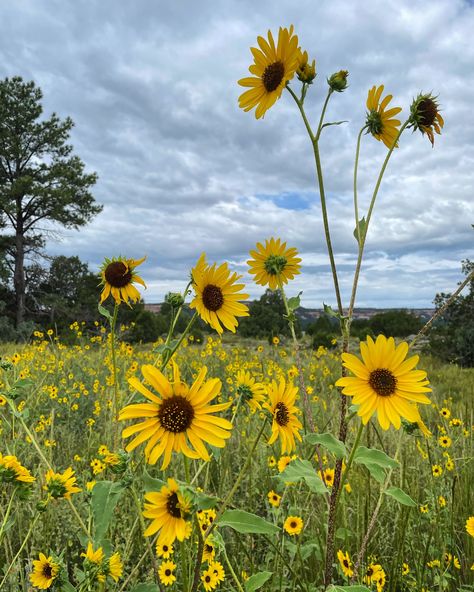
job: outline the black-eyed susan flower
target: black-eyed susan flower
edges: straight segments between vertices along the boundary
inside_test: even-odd
[[[342,550],[338,550],[337,555],[340,565],[344,575],[349,578],[353,576],[353,565],[348,553],[349,552],[343,552]]]
[[[204,252],[192,270],[192,284],[195,291],[195,296],[189,307],[195,309],[200,317],[221,335],[225,328],[235,333],[238,324],[237,317],[249,316],[248,307],[239,300],[248,299],[249,295],[240,292],[246,286],[236,283],[241,276],[236,273],[231,273],[226,262],[219,266],[206,264]]]
[[[414,131],[418,130],[427,135],[433,147],[434,144],[434,136],[433,131],[440,135],[444,124],[444,120],[439,110],[439,105],[435,97],[430,93],[426,94],[420,93],[412,103],[410,110],[410,125]]]
[[[274,507],[279,507],[281,499],[281,496],[272,490],[267,494],[267,495],[269,503]]]
[[[110,259],[106,258],[100,269],[101,283],[103,287],[100,299],[100,303],[104,302],[111,294],[118,306],[122,302],[127,303],[130,301],[134,303],[140,301],[140,294],[133,284],[138,283],[145,287],[146,286],[143,280],[135,271],[136,267],[145,261],[146,257],[139,260],[128,259],[120,257]]]
[[[335,385],[343,388],[342,393],[353,397],[352,403],[359,406],[357,412],[365,425],[376,411],[381,428],[387,430],[392,423],[397,430],[401,425],[401,416],[411,422],[418,422],[419,414],[415,404],[429,404],[430,400],[424,393],[430,392],[426,372],[414,369],[420,357],[416,355],[406,359],[408,351],[408,344],[403,342],[396,346],[393,338],[386,339],[384,335],[379,335],[375,343],[369,335],[366,342],[360,342],[362,360],[352,354],[342,353],[343,365],[351,371],[356,376],[340,378]]]
[[[296,448],[295,438],[300,441],[303,441],[300,432],[302,425],[296,415],[301,412],[295,405],[295,401],[298,390],[291,382],[287,383],[283,377],[281,377],[279,384],[275,381],[268,385],[267,390],[270,401],[265,403],[263,406],[270,411],[273,419],[272,426],[272,433],[268,441],[271,446],[279,437],[281,444],[281,454],[290,453]]]
[[[249,111],[255,107],[255,117],[258,119],[264,116],[266,112],[281,96],[282,92],[286,85],[293,77],[299,65],[298,59],[299,55],[298,42],[298,37],[293,34],[293,25],[289,29],[280,27],[276,46],[272,33],[268,30],[268,41],[260,36],[256,39],[260,48],[250,48],[255,62],[248,69],[253,76],[240,79],[238,84],[249,89],[239,97],[239,106],[245,111]]]
[[[301,517],[297,516],[288,516],[283,525],[285,531],[291,536],[295,536],[300,534],[303,528],[303,521]]]
[[[45,590],[51,587],[54,581],[58,577],[60,570],[60,565],[50,556],[46,557],[43,553],[39,553],[39,560],[33,560],[33,571],[30,576],[30,581],[34,587]]]
[[[191,501],[187,495],[180,489],[176,481],[172,478],[168,478],[167,485],[164,485],[159,492],[151,492],[145,494],[145,500],[143,516],[152,520],[151,524],[147,528],[144,533],[144,536],[151,536],[159,531],[158,544],[166,544],[171,545],[176,538],[181,542],[190,536],[191,530],[188,526],[191,516]]]
[[[173,364],[173,382],[169,381],[158,369],[151,365],[142,366],[143,376],[154,392],[145,386],[135,377],[129,378],[129,384],[146,398],[148,402],[129,405],[120,411],[119,420],[143,418],[143,422],[125,428],[122,433],[123,438],[127,438],[134,434],[139,434],[125,447],[128,452],[148,440],[145,450],[145,456],[149,464],[154,464],[163,455],[162,471],[169,465],[173,450],[194,459],[200,458],[209,462],[210,458],[204,443],[223,448],[232,428],[232,424],[227,420],[213,414],[228,408],[231,402],[211,405],[212,400],[219,396],[221,389],[221,382],[218,378],[205,381],[207,370],[205,366],[201,368],[194,382],[190,388],[181,380],[178,366]]]
[[[465,526],[466,532],[472,537],[474,537],[474,516],[470,516],[466,521]]]
[[[392,148],[398,134],[398,128],[400,125],[400,121],[392,118],[401,112],[401,108],[395,107],[385,110],[393,97],[387,94],[381,101],[381,97],[384,89],[384,84],[378,87],[374,86],[369,90],[366,104],[368,110],[366,120],[366,125],[369,132],[378,140],[383,142],[388,149]]]
[[[298,253],[297,249],[293,247],[287,249],[286,242],[273,238],[265,240],[265,246],[261,243],[257,243],[256,250],[250,250],[251,259],[247,261],[250,268],[249,273],[255,276],[255,282],[260,285],[268,285],[270,289],[275,290],[283,284],[287,283],[300,273],[300,265],[301,259],[297,257]]]
[[[70,466],[69,468],[62,473],[56,473],[51,469],[45,474],[46,483],[44,488],[52,498],[57,499],[59,498],[70,499],[72,494],[78,493],[82,490],[76,486],[76,477],[74,476],[74,472]]]
[[[158,572],[159,578],[162,584],[166,586],[172,585],[176,580],[176,576],[173,574],[176,568],[176,564],[172,561],[164,561],[160,566]]]
[[[250,372],[243,370],[239,370],[236,375],[235,384],[237,393],[250,408],[253,413],[261,409],[261,405],[265,400],[265,394],[266,390],[264,385],[256,382],[255,378],[251,376]]]
[[[209,566],[208,569],[204,571],[201,577],[205,591],[208,592],[214,590],[218,585],[218,580],[216,575],[213,569],[212,571]]]

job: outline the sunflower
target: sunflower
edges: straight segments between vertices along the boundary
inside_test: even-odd
[[[240,276],[235,273],[231,274],[226,262],[217,268],[215,264],[207,265],[204,252],[192,270],[193,287],[196,293],[194,298],[190,304],[190,308],[195,308],[201,318],[219,333],[223,333],[223,326],[235,334],[238,322],[236,317],[249,316],[248,307],[239,301],[250,296],[239,292],[246,286],[236,283]]]
[[[470,516],[466,521],[465,525],[466,531],[470,536],[474,537],[474,516]]]
[[[102,264],[100,273],[101,277],[101,284],[104,286],[100,298],[100,303],[104,302],[108,297],[111,294],[118,306],[121,302],[128,303],[129,300],[134,303],[139,301],[141,296],[133,284],[136,282],[147,288],[142,278],[136,274],[135,268],[145,261],[146,257],[139,260],[128,259],[120,257],[110,259],[106,258]]]
[[[218,378],[205,381],[207,370],[205,366],[201,368],[193,385],[189,387],[181,380],[178,366],[173,364],[174,381],[170,382],[158,369],[151,365],[142,365],[142,374],[157,394],[148,389],[135,377],[129,378],[129,384],[147,398],[150,402],[128,405],[120,411],[119,420],[142,418],[146,421],[124,428],[121,437],[126,438],[140,432],[125,448],[129,452],[148,439],[145,449],[145,456],[149,464],[155,464],[160,457],[164,455],[161,471],[169,465],[173,450],[194,459],[200,458],[209,462],[210,458],[205,446],[204,441],[219,448],[225,447],[225,442],[231,435],[232,424],[228,420],[212,415],[228,408],[231,402],[214,405],[209,404],[221,393],[221,382]]]
[[[35,481],[35,477],[31,475],[30,471],[19,462],[16,456],[10,455],[3,456],[0,452],[0,482],[6,482],[6,483],[14,481],[27,485]]]
[[[173,572],[175,571],[176,565],[173,561],[169,560],[162,563],[159,568],[158,572],[159,578],[162,584],[166,586],[172,585],[176,581],[176,577]]]
[[[45,474],[46,484],[44,487],[52,498],[57,499],[59,498],[70,499],[72,494],[78,493],[82,490],[76,486],[76,477],[74,476],[74,472],[70,466],[69,468],[62,473],[56,473],[51,469]]]
[[[369,585],[373,583],[377,583],[385,574],[381,565],[379,564],[370,563],[366,570],[366,572],[363,578],[364,583]]]
[[[309,60],[307,51],[302,51],[298,47],[298,66],[296,72],[298,79],[305,84],[311,84],[316,76],[316,70],[315,61],[313,58],[312,64],[309,64]]]
[[[441,466],[439,465],[433,465],[432,468],[432,473],[434,477],[440,477],[442,474],[443,470]]]
[[[108,563],[108,576],[109,574],[116,583],[123,573],[123,565],[120,556],[118,552],[116,552],[109,558]]]
[[[214,559],[216,551],[214,541],[211,536],[205,540],[203,549],[202,562],[206,562],[211,563]],[[206,526],[206,531],[207,529],[207,523]]]
[[[156,544],[156,550],[157,556],[163,559],[169,559],[170,557],[173,553],[174,552],[173,545],[164,543],[165,544]]]
[[[398,134],[398,128],[400,125],[400,121],[392,118],[396,115],[401,112],[401,108],[397,107],[385,110],[392,98],[392,95],[388,95],[379,103],[382,94],[384,89],[384,84],[377,87],[375,85],[369,90],[366,104],[368,111],[366,121],[366,125],[370,133],[378,140],[383,142],[388,149],[392,148]]]
[[[271,412],[273,418],[272,429],[272,434],[268,442],[269,445],[273,444],[279,436],[281,440],[281,454],[290,453],[296,448],[295,437],[301,442],[302,438],[299,432],[302,428],[301,422],[297,419],[296,414],[300,412],[295,405],[295,401],[298,388],[294,386],[290,381],[288,385],[282,376],[278,385],[274,380],[268,387],[268,395],[271,401],[262,405]]]
[[[150,536],[160,531],[157,543],[171,545],[176,538],[181,541],[185,540],[190,535],[190,531],[187,527],[187,522],[191,517],[190,511],[191,507],[191,502],[184,492],[181,491],[176,481],[172,478],[168,478],[167,485],[164,485],[159,492],[151,492],[145,494],[145,500],[149,503],[145,503],[143,513],[144,517],[152,519],[151,523],[145,531],[143,536]]]
[[[444,120],[439,111],[439,106],[435,97],[430,94],[423,94],[421,92],[413,102],[410,109],[410,125],[414,131],[418,130],[427,135],[433,147],[434,144],[434,136],[433,131],[440,135],[444,124]]]
[[[298,516],[289,516],[284,523],[284,530],[291,536],[299,535],[303,528],[303,520]]]
[[[208,565],[208,570],[213,571],[218,583],[224,582],[225,578],[225,573],[224,569],[222,565],[219,561],[214,561]]]
[[[321,471],[318,471],[318,475],[325,484],[328,487],[332,487],[334,483],[335,470],[331,468],[327,468],[321,474]]]
[[[338,550],[337,555],[340,565],[344,575],[349,578],[353,576],[352,562],[347,551],[345,554],[342,550]]]
[[[424,393],[432,391],[429,387],[426,372],[414,369],[420,357],[416,355],[405,360],[408,352],[408,344],[403,342],[396,346],[393,338],[386,339],[384,335],[379,335],[375,343],[369,335],[367,341],[360,343],[362,361],[357,356],[347,353],[342,353],[343,365],[351,371],[356,376],[340,378],[335,385],[343,388],[342,393],[353,397],[352,402],[359,407],[357,412],[365,425],[376,410],[378,419],[382,429],[387,430],[392,423],[397,430],[401,427],[401,416],[413,423],[418,421],[419,413],[416,404],[429,404],[430,400]]]
[[[261,404],[265,399],[265,389],[264,385],[260,383],[256,383],[255,378],[252,377],[250,373],[244,370],[239,370],[236,376],[236,389],[237,393],[249,406],[253,413],[261,409]]]
[[[271,290],[275,290],[285,283],[294,278],[294,276],[300,273],[300,265],[301,259],[297,257],[298,251],[293,247],[287,249],[286,244],[287,243],[273,237],[265,241],[265,246],[257,242],[256,249],[249,252],[253,259],[246,261],[250,267],[249,273],[255,276],[255,282],[264,286],[268,284]]]
[[[281,496],[272,490],[267,494],[267,495],[269,503],[274,507],[279,507],[281,499]]]
[[[81,557],[85,557],[89,562],[99,565],[103,562],[105,556],[102,546],[98,547],[98,549],[94,550],[92,542],[89,541],[87,548],[86,553],[81,553]]]
[[[59,564],[54,561],[51,556],[46,557],[43,553],[39,553],[39,559],[33,561],[33,571],[30,576],[30,581],[34,587],[45,590],[51,587],[51,586],[58,575],[60,567]]]
[[[204,571],[201,577],[205,591],[208,592],[213,590],[217,587],[219,582],[216,574],[212,568],[208,567],[208,569]]]
[[[293,25],[289,29],[280,27],[277,47],[275,44],[272,33],[268,30],[268,42],[261,35],[257,39],[259,48],[250,48],[254,58],[254,63],[248,68],[253,77],[247,77],[239,80],[238,84],[249,89],[239,97],[239,106],[247,112],[256,107],[255,116],[258,119],[264,116],[266,112],[280,97],[285,86],[293,77],[299,65],[299,56],[301,52],[298,47],[298,37],[293,34]]]

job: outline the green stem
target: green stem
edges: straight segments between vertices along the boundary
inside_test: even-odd
[[[363,133],[366,129],[366,126],[363,126],[360,131],[357,140],[355,160],[354,165],[353,186],[354,208],[357,241],[359,246],[361,243],[361,238],[359,222],[358,202],[357,187],[357,183],[358,167],[360,150],[361,138]]]
[[[342,475],[340,485],[336,499],[336,510],[339,499],[340,495],[345,484],[347,479],[347,476],[352,466],[356,451],[359,445],[362,434],[365,427],[361,420],[358,430],[348,461],[345,469]]]
[[[117,369],[116,357],[115,336],[116,325],[119,308],[119,304],[115,303],[113,315],[110,324],[111,353],[112,357],[113,389],[114,387],[113,411],[115,428],[114,431],[114,448],[117,449],[119,441],[119,434],[117,430],[118,412],[119,403],[118,400],[118,392]]]
[[[241,585],[239,580],[233,568],[227,555],[227,553],[225,547],[223,549],[224,558],[227,566],[238,589],[239,591],[240,592],[244,592],[244,590]]]
[[[12,560],[8,567],[2,580],[0,583],[0,590],[4,589],[3,587],[9,574],[11,569],[22,552],[33,531],[40,516],[40,513],[37,513],[29,528],[29,529],[18,551],[15,556]]]
[[[195,312],[180,337],[176,345],[172,348],[170,352],[167,353],[164,360],[161,365],[160,370],[163,371],[166,366],[180,346],[189,332],[197,318],[198,314],[199,313]],[[167,351],[169,350],[164,350]]]
[[[387,165],[401,135],[411,120],[408,119],[401,127],[392,146],[387,153],[379,174],[368,210],[365,228],[361,234],[359,242],[359,249],[358,258],[355,271],[349,308],[348,317],[351,318],[352,316],[356,295],[363,254],[368,230],[374,206]]]
[[[4,529],[9,517],[11,510],[16,491],[16,488],[14,488],[7,507],[6,511],[0,530],[0,542],[1,542]]]

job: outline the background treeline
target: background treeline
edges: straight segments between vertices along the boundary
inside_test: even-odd
[[[24,341],[29,339],[35,330],[52,329],[66,343],[78,338],[69,328],[76,321],[82,324],[82,333],[91,335],[98,332],[103,320],[97,308],[100,291],[99,276],[91,272],[86,264],[77,257],[56,256],[50,259],[49,266],[45,268],[36,263],[25,268],[26,285],[25,318],[19,326],[16,322],[16,306],[11,273],[6,265],[0,265],[0,341]],[[474,280],[471,279],[466,295],[458,296],[436,321],[425,342],[425,348],[438,358],[465,366],[474,366]],[[249,303],[250,316],[240,319],[238,335],[244,338],[267,339],[270,343],[274,336],[290,339],[288,325],[284,317],[285,309],[280,293],[268,290],[257,300]],[[157,314],[146,309],[143,302],[132,307],[120,306],[118,322],[129,327],[123,336],[128,342],[152,342],[166,334],[173,311],[168,296]],[[356,319],[352,322],[351,335],[356,338],[365,339],[367,335],[375,336],[379,334],[403,338],[416,334],[426,321],[407,310],[389,310],[375,314],[369,319]],[[306,335],[305,343],[315,348],[320,346],[333,347],[340,334],[337,320],[324,314],[313,320],[308,319],[307,310],[301,309],[296,325],[297,336]],[[200,320],[194,326],[193,335],[196,342],[201,342],[206,333],[210,333],[208,326]],[[177,332],[182,331],[193,313],[186,304],[177,323]],[[443,307],[451,295],[442,293],[436,295],[434,303],[437,310]],[[463,272],[467,275],[473,272],[474,263],[463,260]],[[105,305],[112,309],[110,302]]]

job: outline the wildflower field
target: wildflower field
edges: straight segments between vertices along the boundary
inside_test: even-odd
[[[340,333],[328,349],[298,337],[296,327],[301,298],[290,285],[305,264],[296,247],[273,235],[249,248],[248,273],[256,284],[280,292],[290,338],[274,335],[266,342],[242,339],[237,331],[240,319],[250,316],[245,283],[227,262],[209,263],[206,253],[199,253],[182,292],[169,293],[165,299],[171,310],[169,330],[149,346],[127,343],[127,328],[118,322],[120,308],[138,303],[148,278],[137,269],[146,260],[114,255],[105,259],[99,272],[98,320],[88,325],[79,319],[70,326],[70,335],[57,336],[53,329],[35,330],[27,345],[4,345],[0,351],[0,592],[24,592],[35,589],[71,592],[255,591],[284,592],[453,592],[474,590],[473,410],[474,370],[445,365],[420,353],[420,339],[474,276],[472,271],[409,343],[381,334],[358,341],[351,336],[351,326],[370,222],[388,163],[409,128],[432,146],[445,125],[437,95],[420,92],[413,100],[403,124],[382,83],[367,90],[365,119],[356,140],[353,174],[354,228],[351,238],[357,257],[348,306],[343,306],[332,236],[318,139],[345,121],[326,121],[332,100],[348,89],[348,72],[343,69],[327,77],[320,118],[313,128],[304,108],[317,76],[316,67],[291,26],[257,39],[258,47],[252,47],[251,76],[238,80],[245,89],[238,105],[261,120],[286,91],[301,116],[314,156],[324,233],[334,289],[335,308],[324,304],[324,313],[334,319]],[[359,197],[357,175],[364,136],[377,140],[384,154],[369,202]],[[202,343],[193,337],[193,324],[199,319],[213,331]],[[190,314],[185,329],[177,332],[178,321],[184,309]]]

